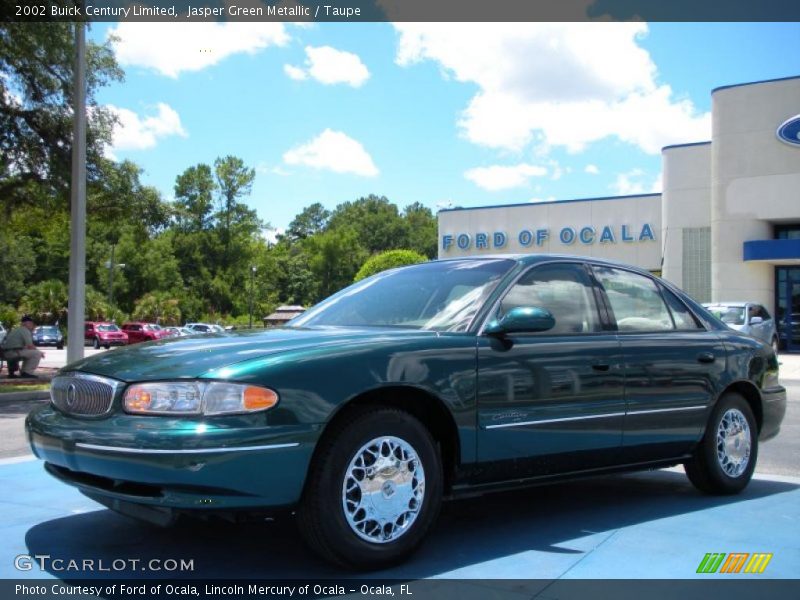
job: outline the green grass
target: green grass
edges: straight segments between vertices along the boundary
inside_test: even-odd
[[[19,392],[40,391],[49,390],[51,384],[47,383],[29,383],[19,382],[21,383],[6,384],[0,385],[0,394],[6,393]]]

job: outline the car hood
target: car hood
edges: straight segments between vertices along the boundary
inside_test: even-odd
[[[749,327],[746,325],[742,325],[728,324],[728,327],[734,330],[742,332],[749,332]]]
[[[169,338],[105,352],[72,363],[64,367],[61,372],[78,370],[126,381],[141,381],[199,377],[214,369],[272,354],[310,347],[318,348],[328,346],[332,348],[381,340],[390,343],[392,339],[407,339],[411,336],[436,336],[437,332],[391,328],[327,328],[279,328],[266,331],[199,335],[180,338]]]

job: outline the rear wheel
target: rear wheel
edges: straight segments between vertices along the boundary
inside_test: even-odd
[[[415,550],[428,532],[438,513],[442,494],[442,468],[439,454],[430,433],[417,419],[405,412],[390,408],[376,407],[362,410],[341,423],[324,439],[312,466],[303,499],[298,511],[298,521],[301,533],[310,547],[327,560],[349,568],[372,569],[385,567],[402,560]]]
[[[698,446],[692,459],[685,464],[685,470],[691,482],[700,490],[712,494],[735,494],[745,488],[751,479],[756,463],[758,451],[758,436],[757,425],[751,408],[743,396],[730,392],[721,397],[711,414],[704,437]]]

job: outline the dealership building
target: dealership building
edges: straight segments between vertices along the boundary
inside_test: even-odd
[[[669,146],[662,149],[663,193],[440,210],[438,217],[440,258],[499,253],[555,253],[599,257],[622,261],[660,274],[700,301],[751,301],[764,305],[777,319],[786,349],[800,351],[800,128],[800,77],[774,80],[721,87],[712,91],[712,139],[706,142]]]

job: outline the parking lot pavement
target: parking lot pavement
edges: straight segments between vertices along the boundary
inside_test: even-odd
[[[447,503],[436,526],[420,551],[406,563],[391,570],[368,574],[381,579],[504,579],[645,578],[649,579],[724,578],[753,579],[753,575],[697,575],[698,566],[707,552],[768,552],[774,555],[760,578],[795,578],[800,571],[800,478],[758,476],[740,496],[710,497],[695,491],[681,471],[664,471],[604,477]],[[2,547],[0,551],[0,578],[123,577],[309,579],[353,577],[320,561],[302,545],[291,518],[252,525],[193,524],[167,530],[135,522],[105,509],[45,474],[39,461],[12,459],[0,462],[0,489],[11,491],[0,499]],[[118,559],[139,560],[138,568],[109,572],[66,573],[55,569],[19,572],[14,567],[15,555],[48,555],[53,559],[101,559],[108,566]],[[193,570],[184,572],[141,572],[151,559],[193,560]]]
[[[65,348],[60,350],[54,347],[44,347],[40,349],[45,353],[45,357],[40,364],[42,367],[53,368],[61,368],[67,364],[67,349]],[[115,350],[117,348],[112,348],[108,350],[101,348],[96,350],[90,347],[84,347],[84,358],[96,354]]]

